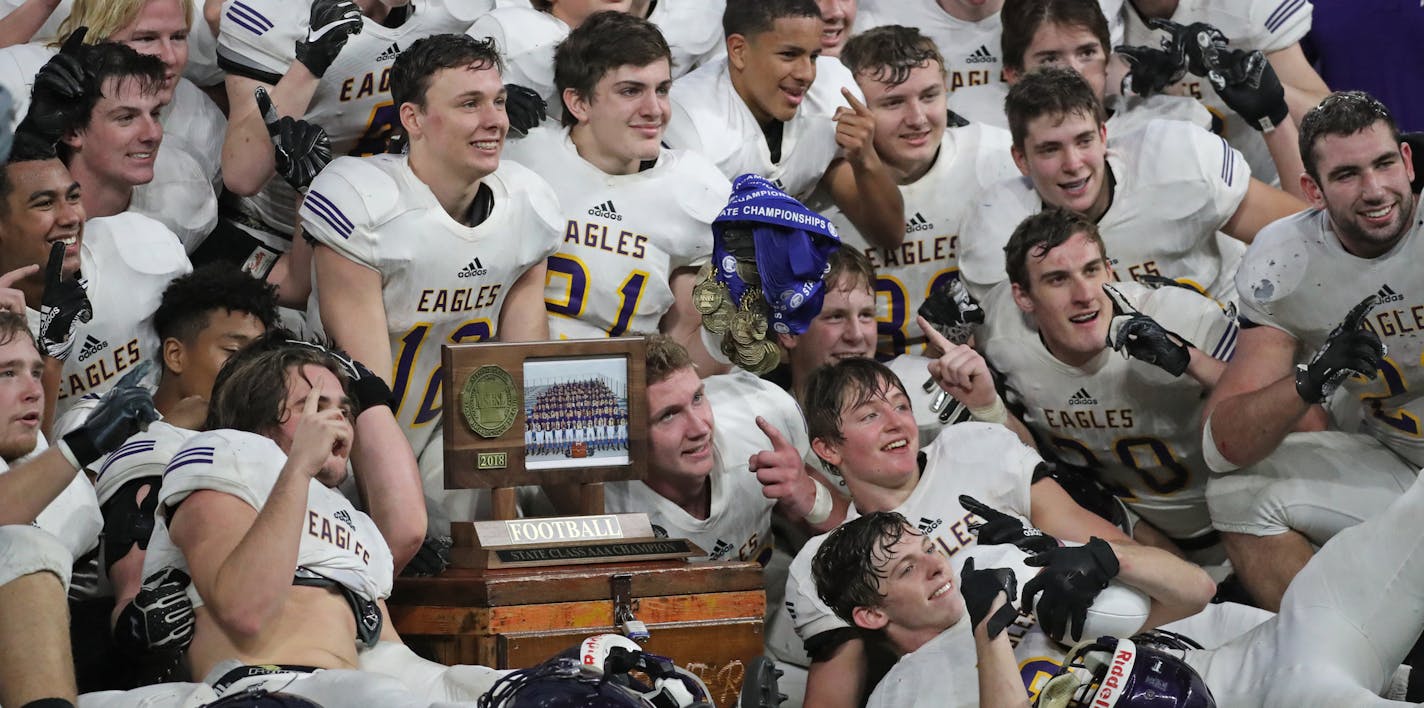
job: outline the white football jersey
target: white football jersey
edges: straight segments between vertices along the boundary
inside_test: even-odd
[[[1187,121],[1208,130],[1214,129],[1212,115],[1200,102],[1186,97],[1160,94],[1149,97],[1125,97],[1113,94],[1105,97],[1104,102],[1108,111],[1107,130],[1110,138],[1123,135],[1146,126],[1151,120],[1162,119]],[[1005,107],[1009,87],[1006,82],[966,87],[948,96],[948,108],[968,121],[1009,129]]]
[[[430,445],[433,453],[441,452],[441,344],[484,341],[496,338],[500,312],[509,289],[527,269],[555,252],[561,228],[558,203],[547,183],[526,168],[508,161],[483,181],[494,191],[493,210],[481,225],[472,228],[452,220],[426,184],[412,172],[404,155],[382,155],[369,158],[337,158],[313,182],[299,212],[305,233],[340,254],[379,273],[394,366],[390,380],[397,405],[396,414],[418,457]],[[309,298],[308,320],[319,322],[316,291]]]
[[[725,10],[726,0],[658,0],[647,19],[659,29],[670,48],[673,62],[672,75],[675,79],[712,60],[725,55],[725,38],[722,28],[722,16]]]
[[[1148,274],[1173,278],[1223,302],[1235,299],[1232,277],[1239,262],[1239,251],[1223,249],[1216,232],[1232,217],[1243,200],[1250,181],[1250,170],[1242,157],[1221,138],[1181,121],[1152,121],[1148,126],[1109,141],[1106,163],[1116,181],[1110,207],[1097,223],[1116,279],[1129,280]],[[986,189],[968,218],[960,251],[961,276],[977,298],[1007,277],[1003,248],[1022,219],[1043,210],[1042,200],[1026,176],[998,183]]]
[[[86,280],[86,291],[94,312],[90,321],[75,326],[73,349],[62,367],[55,417],[59,418],[85,394],[105,392],[131,367],[146,359],[156,362],[145,382],[156,385],[161,344],[152,328],[152,317],[160,302],[163,291],[172,279],[188,273],[193,269],[175,235],[161,224],[132,211],[108,217],[95,218],[86,221],[80,251],[81,270]]]
[[[962,87],[1001,82],[1003,65],[1001,46],[1002,24],[998,11],[977,22],[965,22],[951,16],[934,0],[861,0],[862,15],[858,15],[855,27],[857,33],[882,25],[901,25],[916,28],[935,43],[944,58],[947,88],[952,92]]]
[[[187,253],[193,252],[213,230],[218,220],[217,196],[213,188],[212,177],[191,154],[176,145],[168,147],[166,139],[156,155],[153,181],[133,188],[129,210],[148,217],[167,227],[178,239]]]
[[[400,126],[397,111],[390,94],[390,69],[401,51],[419,38],[435,34],[464,32],[488,4],[463,0],[413,0],[411,14],[399,27],[388,27],[364,17],[361,33],[352,36],[318,83],[304,119],[322,126],[329,136],[333,155],[370,155],[386,152],[388,138]],[[285,0],[227,0],[224,5],[218,51],[219,60],[226,71],[275,85],[295,59],[295,43],[307,34],[310,15],[310,2]],[[246,199],[246,206],[280,234],[291,234],[296,221],[297,194],[284,179],[273,178],[259,194]]]
[[[1287,48],[1301,40],[1311,28],[1312,6],[1308,0],[1181,0],[1170,19],[1181,24],[1205,22],[1219,29],[1229,40],[1231,49],[1259,50],[1267,54]],[[1229,108],[1216,93],[1208,80],[1188,73],[1172,91],[1197,98],[1225,121],[1225,136],[1232,145],[1243,153],[1257,177],[1268,183],[1275,183],[1278,177],[1274,162],[1260,133]],[[1125,43],[1158,47],[1163,34],[1149,28],[1135,8],[1128,4],[1122,14],[1125,20]]]
[[[676,81],[671,92],[672,113],[663,143],[673,148],[697,151],[709,158],[729,180],[745,173],[755,173],[772,181],[781,189],[797,199],[806,199],[840,151],[835,139],[834,113],[837,107],[848,106],[840,91],[842,87],[855,85],[846,68],[834,59],[822,56],[817,63],[817,78],[805,95],[794,117],[783,125],[780,160],[774,163],[769,145],[756,119],[733,87],[726,58],[710,62]],[[855,89],[858,100],[864,97]]]
[[[343,585],[369,601],[389,596],[393,578],[393,561],[388,545],[369,516],[359,511],[338,491],[311,479],[309,483],[306,514],[302,526],[297,562],[292,571],[304,568]],[[166,512],[199,490],[211,490],[232,495],[260,512],[288,458],[272,439],[251,433],[226,429],[204,432],[190,438],[167,465],[159,495],[159,516],[167,522]],[[162,531],[162,543],[172,545],[165,525],[154,528],[155,542]],[[190,585],[189,594],[195,606],[205,604]]]
[[[924,452],[928,456],[918,483],[905,503],[895,509],[932,540],[950,560],[957,579],[966,556],[959,551],[978,545],[968,526],[979,518],[960,507],[958,496],[965,493],[992,507],[1027,521],[1030,517],[1030,490],[1033,472],[1043,460],[1004,426],[981,423],[966,423],[949,427]],[[848,625],[819,599],[812,573],[812,559],[828,535],[824,534],[811,538],[792,561],[786,588],[786,607],[802,640]],[[859,514],[852,508],[848,513],[847,520]]]
[[[1132,509],[1170,537],[1186,540],[1210,532],[1212,527],[1205,500],[1205,489],[1209,473],[1202,456],[1198,423],[1206,392],[1191,376],[1174,377],[1153,365],[1125,357],[1107,347],[1083,367],[1070,366],[1055,358],[1043,344],[1033,320],[1016,306],[1008,283],[1001,283],[983,300],[988,319],[978,331],[978,343],[990,364],[1003,375],[1003,383],[1024,406],[1022,421],[1066,463],[1086,469],[1126,501]],[[1202,351],[1224,361],[1231,357],[1238,333],[1235,320],[1213,301],[1186,289],[1172,286],[1155,289],[1127,281],[1116,286],[1129,303]]]
[[[1011,139],[1007,130],[976,124],[946,130],[934,165],[916,183],[899,185],[906,221],[905,241],[894,250],[871,246],[845,214],[836,207],[826,190],[818,190],[808,205],[834,222],[843,243],[863,251],[876,268],[878,353],[885,356],[923,352],[925,337],[915,320],[918,308],[934,289],[958,274],[957,252],[961,229],[971,205],[971,197],[990,185],[1019,174],[1010,154]],[[950,200],[944,195],[961,195]]]
[[[516,84],[536,91],[547,103],[549,117],[555,119],[562,115],[562,101],[554,81],[554,56],[556,48],[571,31],[570,27],[550,13],[522,7],[505,7],[488,11],[469,25],[466,34],[478,38],[492,38],[505,63],[503,78],[506,83]]]
[[[725,205],[732,189],[730,183],[701,153],[663,148],[654,167],[629,175],[609,175],[580,157],[567,131],[543,126],[507,145],[504,156],[546,177],[562,208],[563,233],[558,252],[549,259],[545,294],[551,338],[589,338],[658,331],[659,321],[675,302],[668,280],[675,269],[700,263],[711,255],[711,223]]]
[[[103,521],[94,490],[86,475],[76,471],[65,488],[60,493],[35,519],[34,525],[56,537],[71,554],[75,561],[86,555],[97,546]],[[0,460],[0,475],[8,472],[12,466],[17,466],[45,451],[49,445],[42,434],[37,436],[37,444],[32,452],[11,463]]]
[[[187,79],[180,79],[176,85],[172,100],[162,109],[160,118],[164,126],[163,146],[181,148],[197,161],[211,183],[220,184],[221,153],[227,126],[227,118],[209,96]]]
[[[100,505],[106,503],[116,491],[132,480],[148,477],[161,477],[166,467],[187,441],[200,432],[174,426],[160,420],[150,424],[148,430],[139,433],[130,438],[121,446],[91,465],[97,471],[94,483]]]
[[[1243,320],[1283,330],[1301,343],[1296,355],[1303,364],[1320,348],[1327,337],[1353,307],[1373,293],[1381,299],[1364,321],[1389,350],[1374,381],[1351,376],[1341,386],[1363,402],[1361,413],[1364,429],[1416,466],[1424,465],[1424,432],[1419,421],[1424,414],[1424,400],[1417,392],[1424,389],[1424,284],[1418,276],[1418,264],[1424,261],[1424,236],[1416,212],[1412,228],[1391,251],[1375,259],[1361,259],[1343,250],[1326,211],[1309,210],[1275,222],[1262,230],[1248,250],[1236,278]]]

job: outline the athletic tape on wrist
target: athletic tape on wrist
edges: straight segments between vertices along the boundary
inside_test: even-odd
[[[59,450],[62,455],[77,471],[84,467],[81,465],[67,443],[62,438],[56,442],[55,447]]]
[[[814,479],[812,481],[816,488],[815,498],[811,509],[804,518],[806,522],[812,525],[817,525],[825,522],[830,516],[833,506],[833,500],[831,494],[824,484]]]
[[[993,403],[987,406],[981,407],[969,407],[970,414],[975,420],[987,423],[1005,425],[1008,420],[1008,411],[1001,397],[996,394]]]

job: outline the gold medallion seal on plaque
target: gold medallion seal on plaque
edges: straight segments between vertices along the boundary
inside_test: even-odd
[[[464,419],[471,431],[484,438],[496,438],[502,436],[512,425],[518,415],[521,397],[510,374],[495,365],[483,365],[468,377],[460,393],[461,408]]]

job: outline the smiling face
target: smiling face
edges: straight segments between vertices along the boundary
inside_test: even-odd
[[[817,367],[850,358],[867,358],[873,356],[877,342],[877,328],[875,294],[867,282],[844,274],[825,294],[821,310],[801,335],[778,335],[780,343],[789,351],[791,368],[800,375],[807,375]]]
[[[714,426],[713,411],[705,396],[703,384],[693,369],[685,368],[675,371],[659,382],[646,386],[649,416],[649,475],[670,482],[698,482],[706,479],[714,464],[712,441]]]
[[[303,417],[305,404],[308,394],[314,386],[320,386],[322,392],[319,399],[318,410],[340,407],[346,410],[347,440],[351,439],[349,427],[353,419],[350,399],[345,396],[340,380],[330,369],[314,364],[305,364],[299,371],[295,366],[287,371],[287,396],[283,415],[278,427],[271,436],[283,452],[289,453],[297,427]],[[346,478],[350,445],[337,442],[315,479],[328,487],[336,487]]]
[[[1415,199],[1410,186],[1414,173],[1410,145],[1395,142],[1387,124],[1380,120],[1361,131],[1349,135],[1327,134],[1315,142],[1313,149],[1319,182],[1307,175],[1302,178],[1302,184],[1313,207],[1326,209],[1339,239],[1350,252],[1363,257],[1372,257],[1384,254],[1399,241],[1412,225]]]
[[[586,99],[573,89],[566,89],[564,101],[579,123],[572,131],[572,138],[582,157],[611,174],[632,174],[638,170],[641,162],[654,159],[659,155],[663,135],[670,113],[669,91],[672,83],[669,61],[659,60],[644,67],[624,65],[607,72],[594,87],[593,95]]]
[[[0,346],[0,410],[4,411],[3,423],[0,423],[0,459],[10,462],[30,453],[36,446],[44,405],[44,389],[40,381],[44,368],[43,361],[31,338],[23,333],[12,333],[8,342]]]
[[[734,35],[728,40],[729,61],[732,68],[732,84],[755,118],[764,124],[774,120],[785,122],[794,117],[816,77],[816,59],[822,51],[821,39],[822,21],[817,17],[783,17],[775,20],[771,29],[748,37]]]
[[[821,45],[824,56],[838,57],[842,48],[851,35],[858,8],[858,0],[816,0],[824,24],[821,36]]]
[[[876,568],[881,577],[878,589],[882,597],[881,604],[873,608],[857,607],[854,614],[857,624],[867,629],[884,629],[891,638],[929,634],[934,635],[957,624],[966,611],[949,561],[929,537],[907,528],[899,540],[888,549],[885,562]]]
[[[505,107],[505,89],[498,66],[469,65],[437,70],[431,77],[422,107],[408,101],[400,106],[401,123],[411,138],[411,156],[422,162],[428,160],[443,164],[449,172],[475,181],[497,170],[509,122]]]
[[[850,485],[854,496],[859,485],[893,490],[913,487],[918,478],[919,433],[908,396],[896,383],[882,379],[874,392],[863,392],[850,385],[843,393],[838,421],[841,440],[833,441],[818,437],[813,443],[813,449],[824,460],[837,468]]]
[[[1105,212],[1110,202],[1110,193],[1106,184],[1106,128],[1091,115],[1081,112],[1065,114],[1045,114],[1028,120],[1022,147],[1015,145],[1012,149],[1013,158],[1021,172],[1029,177],[1043,201],[1078,213],[1095,220]]]
[[[1039,26],[1024,53],[1022,69],[1026,72],[1045,66],[1064,66],[1075,71],[1084,77],[1098,98],[1102,100],[1105,90],[1108,58],[1106,50],[1097,36],[1089,29],[1080,26],[1046,22]],[[1006,68],[1005,77],[1011,84],[1017,80],[1019,72]]]
[[[947,120],[944,72],[938,62],[930,61],[912,69],[904,82],[893,85],[879,80],[863,72],[856,74],[856,80],[875,119],[875,148],[882,160],[907,179],[916,179],[931,166],[940,148]]]
[[[164,103],[159,91],[145,93],[139,80],[123,77],[105,79],[102,85],[102,94],[94,107],[87,127],[66,139],[76,152],[75,159],[82,161],[87,171],[110,184],[132,187],[152,182],[154,172],[154,162],[164,134],[159,115]]]
[[[166,69],[165,78],[160,97],[165,104],[171,100],[174,89],[187,63],[189,51],[188,42],[189,26],[187,17],[179,0],[149,0],[130,23],[112,34],[107,40],[127,45],[139,53],[156,56],[162,60]]]
[[[1045,345],[1056,358],[1072,366],[1082,366],[1106,347],[1106,337],[1112,314],[1112,305],[1102,286],[1111,281],[1112,276],[1100,245],[1080,231],[1044,255],[1031,248],[1027,258],[1027,288],[1015,282],[1012,286],[1014,300],[1020,309],[1034,318]]]
[[[81,188],[58,158],[10,163],[3,167],[10,188],[0,223],[0,262],[5,272],[28,265],[46,266],[52,243],[63,241],[66,245],[63,273],[71,275],[80,269],[80,252],[85,214],[81,199]],[[31,278],[37,283],[43,283],[41,274]],[[36,301],[29,303],[32,307],[40,304]]]

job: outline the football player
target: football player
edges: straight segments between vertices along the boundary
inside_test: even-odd
[[[945,69],[941,55],[931,40],[912,27],[890,26],[876,28],[850,39],[839,57],[855,77],[875,121],[875,150],[898,184],[907,220],[902,238],[874,246],[822,191],[810,203],[835,223],[843,243],[864,252],[877,271],[874,283],[880,356],[892,357],[909,352],[920,353],[926,340],[913,315],[932,292],[958,276],[957,247],[969,199],[945,199],[945,194],[974,195],[986,186],[1018,174],[1009,152],[1011,140],[1008,131],[981,125],[948,127],[945,106]]]
[[[1011,281],[995,286],[982,304],[987,320],[976,334],[976,344],[1001,378],[1025,424],[1060,463],[1079,469],[1116,492],[1142,519],[1134,530],[1134,537],[1149,523],[1198,563],[1220,563],[1225,559],[1206,507],[1205,492],[1208,476],[1196,429],[1203,403],[1230,358],[1239,331],[1232,317],[1209,299],[1186,288],[1170,286],[1155,288],[1129,282],[1115,284],[1097,227],[1077,214],[1054,208],[1029,217],[1016,228],[1005,251]]]
[[[1001,31],[1000,14],[1005,0],[863,0],[862,17],[858,31],[864,31],[880,25],[898,25],[918,28],[935,43],[945,60],[947,90],[953,92],[963,87],[1003,81],[1003,63],[1000,51],[999,35]]]
[[[994,528],[1014,529],[1008,536],[1034,547],[1038,540],[1018,533],[1024,518],[1049,536],[1104,549],[1123,559],[1121,580],[1153,598],[1146,624],[1152,627],[1200,612],[1216,588],[1204,571],[1162,550],[1135,544],[1122,530],[1078,505],[1050,475],[1041,457],[1001,425],[966,423],[948,427],[921,454],[918,433],[905,388],[891,370],[869,359],[852,359],[818,370],[809,383],[804,403],[811,444],[817,455],[844,478],[858,514],[893,510],[918,521],[927,539],[958,568],[976,542],[969,525],[1002,517]],[[812,659],[807,684],[807,705],[853,705],[869,687],[865,665],[866,643],[817,596],[825,576],[812,576],[812,561],[825,539],[824,534],[806,543],[792,564],[786,592],[789,611]],[[967,494],[1019,518],[975,508],[959,514],[959,496]],[[993,386],[986,378],[972,385]]]
[[[527,168],[499,160],[508,127],[500,60],[492,42],[451,33],[424,38],[404,50],[392,70],[391,86],[409,142],[409,154],[337,158],[314,180],[300,209],[304,231],[315,239],[315,291],[308,314],[337,344],[387,380],[393,392],[396,414],[421,464],[432,536],[449,536],[448,521],[475,519],[476,496],[468,489],[446,494],[443,471],[440,344],[490,340],[535,341],[549,338],[544,302],[545,260],[556,251],[564,226],[558,201],[548,183]]]
[[[225,4],[221,17],[218,58],[225,71],[230,119],[223,147],[222,174],[226,188],[242,198],[224,197],[218,233],[195,256],[196,262],[218,259],[238,263],[256,276],[282,280],[283,270],[271,271],[278,255],[288,251],[296,224],[297,192],[284,180],[274,179],[276,163],[263,116],[254,99],[254,88],[265,87],[281,115],[307,120],[326,129],[334,155],[372,155],[386,152],[390,137],[400,128],[399,107],[390,90],[393,61],[418,38],[444,32],[462,32],[492,4],[488,1],[415,0],[355,3],[350,0],[243,0]]]
[[[669,116],[670,52],[658,29],[646,21],[621,12],[601,12],[589,18],[561,43],[555,56],[555,82],[567,110],[561,117],[565,129],[539,128],[509,146],[506,156],[548,178],[563,208],[563,237],[558,252],[550,258],[544,295],[551,337],[588,338],[662,329],[697,354],[699,365],[710,373],[714,365],[701,346],[699,314],[691,302],[697,265],[708,260],[712,245],[710,226],[731,193],[730,182],[701,153],[660,147]]]
[[[1045,67],[1025,75],[1010,89],[1007,108],[1013,141],[1012,155],[1024,177],[1003,181],[983,191],[966,226],[960,252],[961,276],[977,297],[1005,278],[1002,247],[1022,219],[1051,205],[1075,211],[1098,223],[1118,279],[1159,276],[1177,280],[1224,302],[1235,299],[1232,281],[1241,246],[1217,241],[1218,230],[1247,244],[1266,223],[1299,210],[1302,204],[1292,196],[1252,178],[1243,158],[1222,139],[1197,127],[1177,121],[1157,121],[1108,143],[1102,105],[1084,77],[1069,68]]]
[[[1219,476],[1207,490],[1212,516],[1248,589],[1266,607],[1274,605],[1313,550],[1344,527],[1371,517],[1407,488],[1424,459],[1417,392],[1424,383],[1423,340],[1414,316],[1424,302],[1415,267],[1421,243],[1410,146],[1401,142],[1389,110],[1365,93],[1335,93],[1302,120],[1301,149],[1308,172],[1300,179],[1313,209],[1271,225],[1249,250],[1237,277],[1243,324],[1237,352],[1204,408],[1203,445],[1207,463]],[[1353,419],[1338,420],[1339,430],[1326,431],[1321,404],[1339,388],[1363,406]]]
[[[805,199],[820,183],[850,220],[874,243],[897,243],[903,238],[904,222],[900,192],[873,144],[875,122],[851,76],[836,60],[821,56],[822,18],[813,0],[730,0],[723,18],[728,58],[709,63],[678,80],[672,91],[673,115],[665,137],[669,146],[702,152],[730,179],[745,173],[761,175],[794,198]]]

